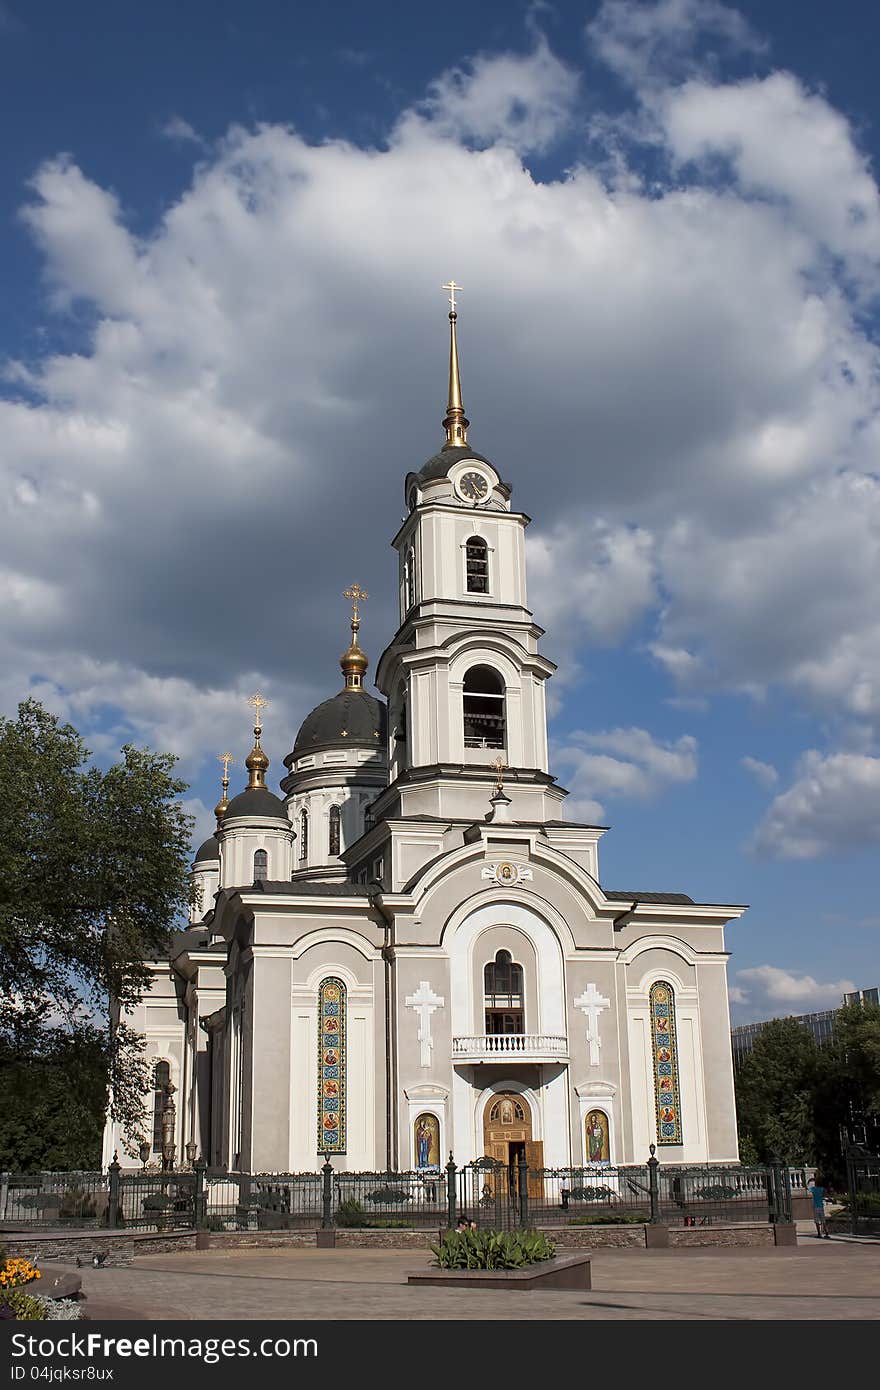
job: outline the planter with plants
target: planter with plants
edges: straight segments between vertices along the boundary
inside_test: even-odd
[[[468,1230],[448,1232],[440,1244],[430,1246],[436,1258],[434,1269],[428,1273],[410,1275],[407,1282],[416,1284],[447,1285],[458,1282],[475,1287],[533,1289],[573,1288],[590,1289],[590,1257],[582,1254],[561,1257],[556,1256],[554,1243],[542,1233],[532,1230],[516,1230],[508,1232]]]

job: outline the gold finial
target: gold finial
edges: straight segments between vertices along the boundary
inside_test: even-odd
[[[268,707],[269,702],[257,692],[251,697],[246,702],[254,708],[254,746],[245,761],[245,765],[249,773],[248,789],[266,789],[265,774],[269,766],[269,759],[260,746],[260,738],[262,731],[261,711]]]
[[[368,599],[369,595],[357,582],[343,592],[343,597],[352,601],[351,631],[352,635],[351,645],[339,660],[344,674],[346,689],[362,689],[364,675],[369,663],[368,659],[359,646],[357,634],[360,626],[359,603]]]
[[[456,291],[461,291],[463,287],[452,280],[442,287],[450,292],[450,348],[449,389],[447,413],[443,423],[446,434],[446,441],[443,448],[461,447],[467,444],[467,431],[470,422],[466,418],[462,401],[460,373],[456,331],[457,315],[455,299]]]
[[[223,764],[222,795],[214,809],[214,813],[217,819],[217,825],[218,831],[222,826],[222,821],[229,804],[227,794],[229,783],[228,766],[236,761],[230,752],[226,752],[218,756],[218,761]]]
[[[496,771],[495,794],[503,794],[503,775],[507,765],[503,758],[499,755],[490,765]]]

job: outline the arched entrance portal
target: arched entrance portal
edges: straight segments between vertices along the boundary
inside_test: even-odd
[[[532,1139],[532,1118],[530,1106],[523,1096],[512,1092],[501,1092],[490,1098],[484,1109],[483,1126],[485,1155],[504,1165],[506,1172],[505,1184],[511,1195],[517,1191],[519,1163],[524,1159],[529,1169],[529,1195],[540,1195],[543,1189],[539,1170],[543,1169],[543,1143]]]

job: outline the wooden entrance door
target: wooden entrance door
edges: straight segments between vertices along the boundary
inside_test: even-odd
[[[524,1154],[529,1170],[529,1196],[541,1196],[543,1184],[535,1171],[543,1167],[543,1142],[532,1140],[532,1119],[529,1105],[521,1095],[510,1093],[499,1093],[487,1103],[484,1113],[484,1153],[504,1165],[503,1170],[498,1170],[496,1181],[501,1183],[504,1191],[513,1194],[516,1189],[516,1163],[520,1154]]]

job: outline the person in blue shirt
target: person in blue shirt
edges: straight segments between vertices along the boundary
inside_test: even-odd
[[[816,1227],[817,1238],[831,1239],[827,1230],[825,1214],[825,1189],[822,1178],[817,1173],[809,1185],[811,1190],[813,1209],[813,1216]]]

